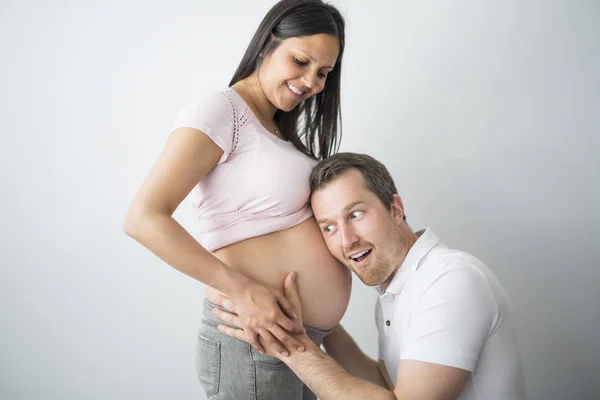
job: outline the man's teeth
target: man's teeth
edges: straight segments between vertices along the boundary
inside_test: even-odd
[[[304,94],[305,93],[296,87],[288,83],[289,84],[287,84],[290,89],[291,90],[296,94],[300,96]]]
[[[351,258],[355,260],[361,257],[370,251],[368,250],[365,251],[360,253],[359,253],[355,255],[351,256]]]

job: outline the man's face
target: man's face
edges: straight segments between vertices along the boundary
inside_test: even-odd
[[[356,274],[368,286],[388,284],[406,255],[406,244],[400,227],[404,213],[403,206],[399,196],[395,195],[391,206],[386,207],[376,195],[366,187],[361,173],[357,170],[351,170],[342,174],[323,188],[314,192],[311,197],[313,211],[329,251]]]

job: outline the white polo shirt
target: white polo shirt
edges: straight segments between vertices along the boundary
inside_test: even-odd
[[[376,306],[376,322],[379,333],[379,358],[384,362],[392,380],[396,385],[397,371],[400,360],[415,360],[455,367],[473,372],[459,400],[520,400],[526,398],[524,378],[511,303],[507,295],[493,273],[478,259],[464,252],[450,249],[443,245],[430,229],[417,233],[420,237],[413,246],[385,292],[378,288],[380,296]]]

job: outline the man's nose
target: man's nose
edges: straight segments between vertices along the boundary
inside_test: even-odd
[[[341,230],[342,242],[342,247],[348,250],[352,250],[355,245],[359,242],[359,238],[354,231],[354,230],[347,228],[342,228]]]

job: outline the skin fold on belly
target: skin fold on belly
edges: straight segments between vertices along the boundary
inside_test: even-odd
[[[243,241],[215,251],[214,255],[230,267],[264,285],[279,289],[283,289],[283,281],[288,272],[296,270],[298,286],[302,304],[303,321],[305,325],[325,330],[332,328],[340,321],[348,306],[351,288],[351,272],[332,256],[327,249],[315,221],[311,218],[297,226],[281,231]],[[206,285],[206,297],[210,302],[220,292]]]

